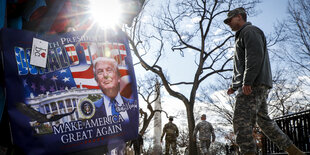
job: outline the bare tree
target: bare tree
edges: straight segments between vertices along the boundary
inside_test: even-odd
[[[235,100],[234,95],[227,95],[226,91],[229,86],[231,82],[231,80],[225,79],[220,79],[222,80],[218,80],[216,84],[209,85],[208,87],[204,87],[200,89],[201,94],[197,99],[202,102],[205,102],[209,104],[208,109],[209,110],[214,112],[223,120],[221,121],[224,126],[232,126],[233,114],[233,109],[235,102]]]
[[[177,139],[178,151],[180,154],[184,154],[184,155],[187,153],[185,152],[187,147],[189,143],[189,136],[187,131],[185,130],[181,130],[183,129],[179,130],[179,137]]]
[[[309,75],[310,71],[310,65],[309,61],[310,57],[310,11],[309,13],[310,5],[310,1],[300,0],[292,0],[288,2],[288,11],[289,17],[282,22],[277,28],[285,31],[286,39],[283,46],[282,51],[288,52],[285,54],[290,61],[297,66],[298,74]]]
[[[276,102],[269,102],[271,106],[271,111],[275,117],[293,112],[298,112],[302,110],[309,109],[309,98],[310,94],[308,90],[309,90],[310,86],[310,81],[309,77],[310,65],[309,61],[310,59],[310,11],[309,13],[310,5],[310,1],[298,0],[292,0],[288,2],[288,10],[287,8],[288,17],[281,23],[276,27],[277,31],[282,31],[282,33],[285,38],[277,52],[277,56],[281,59],[285,61],[284,67],[286,72],[279,77],[278,84],[274,85],[273,93],[271,98],[276,98],[279,100]],[[286,83],[285,85],[280,83]],[[286,69],[290,67],[290,69]]]
[[[166,1],[158,1],[161,5],[151,3],[151,1],[146,2],[147,6],[145,6],[144,11],[134,24],[132,28],[128,33],[128,37],[132,48],[139,61],[144,68],[158,75],[169,95],[179,99],[184,103],[186,109],[189,133],[190,136],[189,141],[190,154],[196,154],[197,148],[193,140],[192,135],[195,124],[194,115],[194,106],[196,101],[197,91],[200,86],[210,82],[210,77],[215,76],[226,78],[223,73],[232,70],[230,65],[228,65],[231,60],[232,51],[230,50],[232,43],[230,42],[234,35],[223,22],[227,12],[234,8],[242,6],[249,11],[253,11],[255,6],[260,0],[214,0],[210,1],[200,0],[185,0],[181,1],[171,0]],[[164,65],[168,62],[175,62],[175,65]],[[174,85],[180,87],[181,91],[174,89]],[[171,70],[174,70],[174,74],[169,74]],[[155,9],[157,5],[160,9]],[[179,52],[179,56],[174,52]],[[175,60],[178,58],[179,62]]]
[[[273,87],[270,92],[269,94],[269,98],[267,102],[269,107],[269,112],[273,117],[277,117],[301,111],[306,109],[309,108],[309,99],[307,96],[307,91],[302,87],[304,83],[300,80],[302,79],[295,78],[288,73],[290,72],[284,69],[279,69],[274,72],[273,79]]]
[[[166,112],[160,109],[154,109],[152,105],[160,96],[160,92],[159,90],[161,86],[161,85],[156,76],[154,75],[149,75],[151,76],[146,76],[145,78],[138,81],[138,93],[142,98],[143,100],[147,105],[148,112],[144,111],[141,107],[139,111],[141,116],[142,116],[142,126],[140,130],[140,133],[145,133],[148,127],[156,112],[164,112],[168,119],[168,116]]]

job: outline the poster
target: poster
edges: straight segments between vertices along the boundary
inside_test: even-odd
[[[119,146],[119,144],[136,138],[138,133],[139,108],[135,77],[132,59],[127,39],[123,32],[114,30],[106,32],[102,30],[78,31],[57,35],[44,35],[27,31],[8,29],[1,29],[1,54],[4,62],[3,66],[5,75],[6,99],[10,120],[11,130],[14,144],[19,147],[27,154],[68,154],[91,150],[97,148],[104,147],[110,150]],[[37,67],[30,64],[31,52],[35,52],[35,56],[47,59],[46,68]],[[32,45],[34,38],[48,42],[48,50]]]

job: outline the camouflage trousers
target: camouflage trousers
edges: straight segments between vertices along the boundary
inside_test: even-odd
[[[211,142],[211,140],[207,139],[209,140],[200,140],[200,145],[202,154],[209,154],[209,149]]]
[[[176,140],[172,140],[166,139],[165,150],[165,155],[170,155],[169,150],[170,152],[170,147],[171,147],[173,154],[174,155],[178,154],[177,153],[176,146]]]
[[[233,122],[234,132],[236,136],[236,141],[240,148],[241,154],[247,153],[251,153],[256,152],[256,144],[252,135],[255,122],[259,126],[266,136],[272,141],[277,144],[280,149],[285,150],[288,146],[292,144],[292,142],[287,135],[282,132],[282,131],[274,121],[269,118],[268,113],[268,109],[266,99],[268,96],[268,88],[265,86],[253,86],[251,95],[244,95],[240,87],[236,96],[234,113]]]

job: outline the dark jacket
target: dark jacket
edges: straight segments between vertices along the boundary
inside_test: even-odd
[[[258,85],[264,85],[270,88],[272,87],[272,77],[270,63],[267,49],[266,40],[264,33],[257,27],[252,25],[251,23],[247,22],[241,29],[236,32],[235,39],[235,48],[234,59],[233,76],[232,83],[231,87],[236,90],[243,85],[249,85],[253,86]]]

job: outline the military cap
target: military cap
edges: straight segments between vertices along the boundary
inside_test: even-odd
[[[169,120],[173,121],[173,116],[169,116]]]
[[[246,13],[245,9],[242,7],[238,7],[240,8],[237,8],[228,12],[227,17],[224,21],[225,24],[228,24],[232,18],[239,14],[244,13]]]

